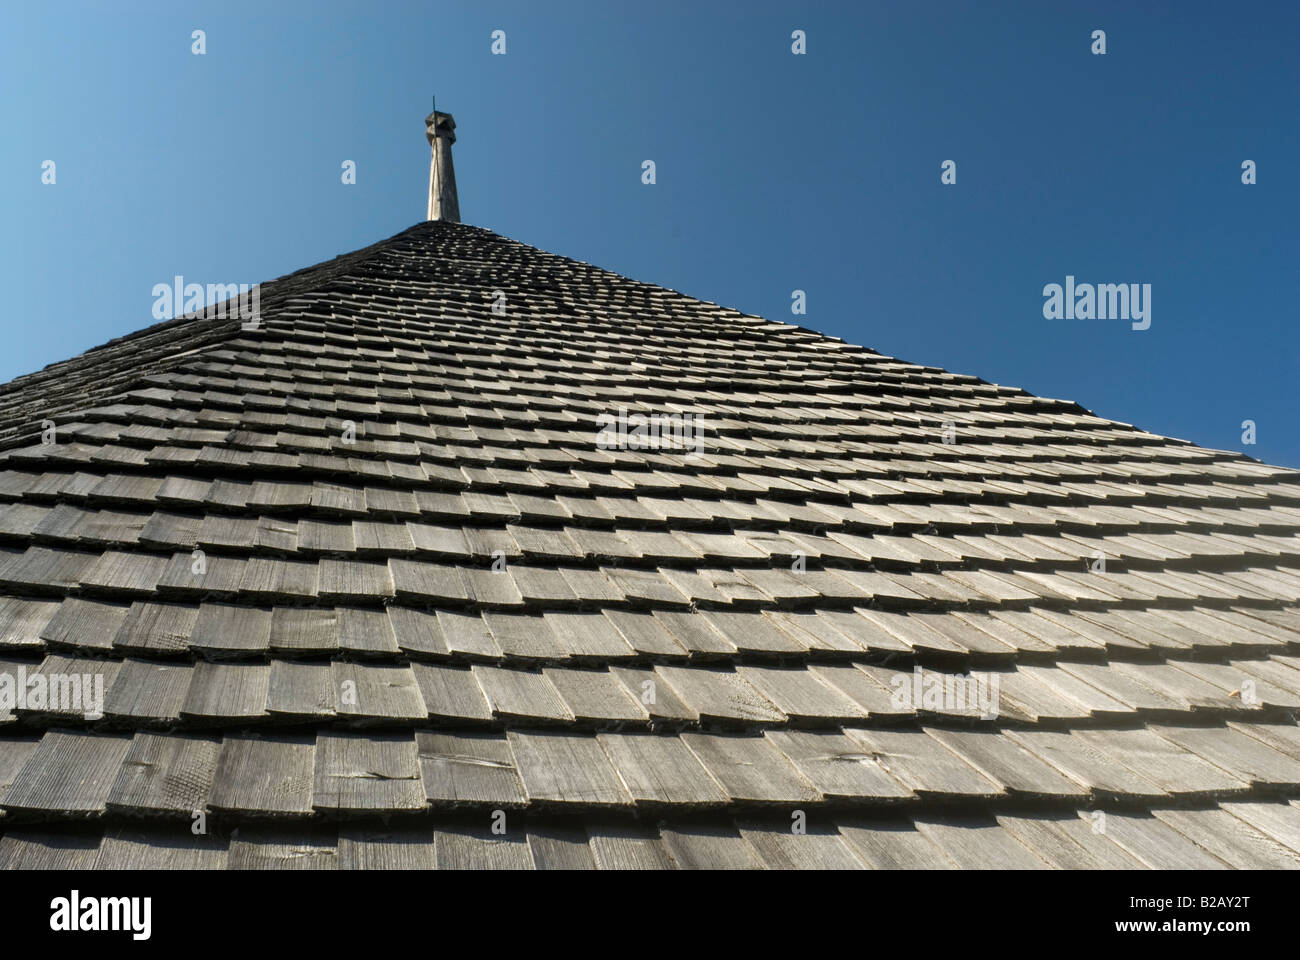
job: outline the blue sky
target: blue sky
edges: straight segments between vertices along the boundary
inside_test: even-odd
[[[433,95],[457,120],[456,165],[463,219],[524,242],[772,319],[787,320],[900,357],[1079,402],[1103,417],[1300,468],[1295,381],[1300,352],[1296,294],[1300,184],[1300,5],[1100,2],[596,3],[223,2],[7,4],[0,16],[0,101],[7,130],[0,161],[0,282],[5,290],[0,382],[152,323],[152,286],[178,274],[202,282],[259,282],[369,244],[423,220],[429,166],[422,122]],[[1151,329],[1135,332],[1125,320],[1044,320],[1042,287],[1070,275],[1082,283],[1151,283]],[[793,289],[807,291],[807,316],[790,316]],[[792,30],[806,30],[807,54],[791,54]],[[1090,53],[1092,30],[1106,31],[1107,54]],[[942,161],[956,161],[957,184],[940,184]],[[356,161],[357,184],[341,184],[342,161]],[[1256,421],[1257,444],[1243,446],[1241,422]],[[1257,163],[1257,184],[1241,184],[1242,161]],[[206,54],[192,54],[192,30],[206,31]],[[495,29],[506,31],[506,55],[490,53]],[[44,160],[56,161],[56,184],[40,183]],[[643,160],[655,160],[657,183],[641,183]]]

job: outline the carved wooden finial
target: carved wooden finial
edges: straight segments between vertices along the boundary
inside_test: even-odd
[[[431,160],[427,219],[460,222],[460,218],[451,146],[456,141],[454,120],[450,114],[435,110],[426,119],[426,134],[431,147]]]

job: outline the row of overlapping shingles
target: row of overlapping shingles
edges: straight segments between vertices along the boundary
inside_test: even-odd
[[[0,669],[11,676],[93,676],[100,703],[95,717],[102,728],[163,728],[329,721],[344,727],[428,723],[485,726],[505,719],[533,724],[627,729],[648,728],[811,726],[860,721],[889,722],[928,717],[971,717],[992,712],[966,700],[947,705],[917,683],[967,684],[997,684],[997,715],[1007,724],[1047,723],[1081,726],[1174,719],[1194,712],[1203,719],[1230,719],[1253,713],[1275,716],[1300,708],[1300,651],[1283,639],[1290,632],[1267,620],[1210,611],[1199,614],[1200,630],[1221,624],[1225,633],[1259,641],[1251,647],[1185,629],[1203,641],[1198,650],[1074,649],[1053,662],[981,665],[916,649],[908,656],[870,657],[864,649],[826,651],[777,662],[746,656],[672,664],[657,656],[617,658],[588,652],[583,658],[539,660],[516,656],[491,662],[465,662],[488,653],[425,647],[384,658],[358,648],[280,648],[269,661],[200,660],[209,650],[195,649],[191,658],[159,658],[85,647],[45,656],[0,658]],[[515,618],[515,630],[558,628],[557,637],[576,636],[578,630],[627,642],[608,615],[587,613]],[[82,717],[88,710],[30,697],[1,711],[0,721],[32,726]],[[388,615],[400,621],[476,622],[476,614],[393,610]],[[286,608],[330,629],[327,611]],[[31,620],[8,621],[6,635],[14,636]],[[628,614],[643,626],[660,623],[649,614]],[[20,610],[24,601],[0,601],[0,611]],[[849,631],[860,613],[836,620]],[[1252,623],[1274,635],[1247,633]],[[86,620],[87,633],[102,628],[95,620]],[[1297,612],[1281,612],[1294,624]],[[259,650],[237,651],[256,658]]]
[[[448,730],[183,733],[101,733],[59,728],[36,736],[10,735],[0,742],[1,802],[11,822],[118,815],[178,819],[209,811],[228,825],[266,818],[354,818],[477,809],[484,813],[515,808],[587,814],[602,810],[676,815],[775,806],[794,811],[893,806],[924,810],[934,799],[967,806],[1047,800],[1084,806],[1100,801],[1171,806],[1177,801],[1293,795],[1300,787],[1300,737],[1293,723],[1230,722],[1222,726],[1153,725],[1127,729],[1018,729],[1002,727],[888,726],[769,730],[763,733],[605,732],[511,728],[503,733]]]
[[[802,832],[793,831],[789,820],[755,815],[709,822],[683,820],[642,823],[587,818],[580,822],[507,823],[502,835],[458,819],[417,826],[254,825],[196,835],[189,828],[119,824],[75,830],[28,827],[9,829],[0,839],[0,869],[611,869],[1295,869],[1300,861],[1300,807],[1297,802],[1229,801],[1220,805],[1161,809],[1148,813],[1117,811],[1049,811],[987,814],[847,815],[811,820]]]
[[[1290,574],[1267,572],[1291,552],[1296,516],[1286,508],[1293,490],[1287,473],[1153,438],[1072,412],[1070,407],[935,371],[904,365],[730,313],[683,302],[677,296],[626,282],[623,301],[603,304],[614,323],[593,314],[591,290],[566,289],[563,280],[515,299],[515,308],[537,317],[497,321],[466,290],[459,298],[476,321],[468,328],[440,321],[400,284],[391,284],[394,263],[383,262],[377,286],[355,277],[334,284],[328,303],[301,296],[292,322],[271,317],[261,335],[279,347],[269,348],[254,335],[160,372],[148,388],[63,427],[63,444],[8,451],[18,470],[5,475],[5,494],[19,504],[4,514],[18,543],[40,537],[46,544],[6,557],[4,582],[25,592],[96,594],[64,600],[47,622],[19,632],[24,649],[34,650],[33,640],[85,652],[251,657],[313,653],[387,657],[395,664],[274,663],[270,666],[133,662],[120,669],[108,699],[109,722],[245,726],[256,719],[339,723],[360,720],[417,727],[424,719],[511,726],[509,734],[467,739],[461,732],[429,730],[368,735],[341,730],[306,734],[280,731],[281,739],[257,739],[232,732],[186,737],[157,733],[92,735],[75,730],[13,738],[9,765],[24,774],[11,810],[66,814],[77,808],[49,802],[72,782],[93,783],[91,809],[136,810],[123,802],[133,778],[161,775],[163,784],[185,784],[190,798],[203,792],[189,768],[167,775],[167,764],[128,759],[127,750],[189,763],[189,750],[214,757],[211,789],[248,797],[266,763],[280,763],[278,749],[291,750],[301,768],[279,813],[407,808],[374,803],[374,795],[396,795],[421,808],[419,795],[433,807],[464,802],[446,795],[464,770],[485,767],[517,787],[476,803],[510,805],[516,792],[541,807],[610,802],[614,807],[645,807],[672,801],[634,794],[627,778],[653,783],[657,769],[635,751],[676,759],[692,772],[682,782],[728,807],[737,803],[827,804],[837,797],[827,778],[865,779],[877,785],[845,796],[887,802],[924,797],[959,797],[961,781],[984,785],[980,798],[1044,795],[1082,800],[1116,795],[1130,800],[1240,793],[1253,786],[1289,791],[1294,774],[1294,728],[1284,721],[1225,728],[1218,721],[1234,714],[1285,709],[1293,704],[1292,663],[1268,655],[1292,644],[1296,617],[1282,605],[1297,598]],[[572,620],[551,631],[558,644],[529,645],[543,621],[552,627],[557,611],[545,620],[495,616],[509,642],[498,640],[489,608],[497,595],[473,593],[465,573],[486,558],[440,546],[428,552],[457,560],[462,593],[449,590],[450,576],[431,594],[424,575],[417,591],[390,590],[379,570],[397,570],[409,560],[339,564],[328,577],[340,590],[302,592],[282,588],[295,578],[265,573],[251,580],[218,578],[188,591],[263,605],[128,603],[132,596],[165,599],[160,580],[153,582],[132,522],[163,489],[180,494],[168,503],[174,546],[204,545],[214,569],[244,544],[242,534],[203,538],[210,517],[232,523],[242,510],[263,516],[257,529],[271,528],[259,548],[266,564],[278,563],[275,554],[302,549],[301,525],[362,514],[399,522],[413,510],[468,524],[460,538],[479,547],[508,545],[508,579],[482,572],[505,584],[521,569],[544,573],[549,549],[529,551],[507,523],[522,500],[540,521],[532,536],[566,537],[554,524],[558,510],[539,505],[548,500],[576,520],[584,533],[609,530],[621,516],[629,548],[661,526],[672,550],[655,562],[674,561],[685,592],[663,577],[665,587],[597,594],[520,591],[499,605],[548,608],[576,599],[596,608],[622,604],[644,610],[613,611],[593,615],[602,625],[595,637],[620,638],[611,651],[584,651],[597,670],[564,670],[567,658],[580,652],[566,638],[583,636]],[[1255,658],[1230,665],[1130,663],[1114,669],[1079,662],[1064,674],[1021,668],[1008,683],[1007,714],[1023,723],[1050,718],[1071,721],[1166,715],[1166,719],[1201,719],[1202,728],[1089,732],[1103,742],[1091,743],[1080,730],[1055,735],[1030,729],[1010,733],[988,725],[977,732],[874,729],[872,723],[897,720],[900,710],[881,707],[887,676],[872,677],[870,660],[902,653],[905,665],[940,657],[969,666],[978,656],[1029,650],[1134,656],[1153,650],[1179,660],[1207,652]],[[956,565],[1017,566],[1063,567],[1070,553],[1017,537],[1029,550],[975,547],[939,536],[912,543],[880,535],[884,529],[919,530],[931,521],[954,524],[954,518],[988,524],[1010,524],[1088,534],[1182,528],[1187,523],[1250,535],[1227,551],[1215,550],[1211,542],[1130,538],[1102,541],[1150,574],[1113,593],[1084,586],[1106,581],[1050,574],[1053,589],[1039,580],[942,569]],[[705,393],[733,416],[718,419],[724,453],[687,464],[673,454],[593,450],[571,426],[577,409],[582,420],[618,401],[669,403],[701,398]],[[756,551],[718,534],[761,513],[757,526],[796,544],[811,545],[812,569],[795,574],[817,584],[813,598],[767,590],[753,582],[760,605],[789,606],[802,599],[808,609],[800,626],[771,610],[746,614],[734,609],[754,596],[695,594],[719,586],[687,578],[704,557],[758,573],[790,547]],[[642,366],[694,378],[687,392],[637,388],[643,370],[624,374],[612,363],[584,375],[584,350],[630,358],[627,337],[637,332],[629,304],[642,294],[656,308],[658,328],[642,333],[677,333],[658,344],[642,337],[636,348]],[[546,721],[562,725],[635,726],[653,718],[681,725],[813,723],[829,729],[726,736],[709,733],[625,734],[529,730]],[[918,617],[890,617],[883,611],[824,610],[827,603],[886,605],[924,602],[984,606],[999,614],[937,632]],[[798,667],[770,671],[742,662],[740,670],[661,666],[656,672],[622,676],[602,663],[628,656],[635,660],[667,660],[682,654],[747,658],[786,654]],[[1043,608],[1032,614],[1024,608],[1034,599],[1061,610],[1080,600],[1131,607],[1163,597],[1171,606],[1198,596],[1211,606],[1207,611],[1168,610],[1154,621],[1139,610],[1095,610],[1080,635]],[[306,554],[349,553],[337,534],[347,529],[352,547],[363,541],[371,554],[407,555],[398,529],[409,531],[419,556],[418,530],[395,522],[355,534],[353,525],[333,523],[334,537]],[[630,569],[643,579],[654,569],[640,550],[611,555],[608,575],[591,570],[604,547],[581,551],[586,583],[614,583]],[[240,481],[268,471],[292,471],[288,479],[311,478],[311,495],[294,486],[286,503],[261,504]],[[336,597],[363,603],[391,595],[398,598],[387,619],[377,610],[296,610],[266,606],[268,598],[307,602]],[[95,502],[96,494],[113,502],[115,517],[105,525],[120,542],[73,533],[97,517],[71,513]],[[91,549],[80,554],[113,573],[103,580],[83,579],[74,553],[56,547],[61,538]],[[966,446],[935,443],[935,429],[950,414],[968,431]],[[460,737],[461,760],[424,757],[425,748],[436,737]],[[660,705],[673,698],[683,704],[678,717],[641,705],[645,679],[654,679]],[[829,563],[870,586],[838,597],[823,584],[852,581],[816,568]],[[349,416],[357,419],[362,446],[341,446],[332,432]],[[1214,565],[1255,570],[1243,581],[1240,573],[1200,574],[1204,558],[1227,552]],[[207,635],[234,637],[226,646],[203,645],[198,623],[203,616],[219,618]],[[502,659],[502,667],[401,663],[419,658],[451,661]],[[718,606],[716,611],[679,614],[677,633],[663,627],[672,607]],[[671,646],[647,647],[647,627],[652,621],[664,636],[690,638]],[[728,341],[729,356],[699,355],[689,349],[707,340]],[[273,507],[300,511],[296,544]],[[250,805],[212,803],[210,792],[202,802],[237,814],[276,813]],[[400,608],[412,604],[466,606],[460,615],[444,609],[434,616]],[[1263,686],[1268,696],[1242,703],[1239,677]],[[1033,789],[1034,769],[1051,771],[1058,793]],[[462,424],[455,435],[410,425],[420,420]],[[404,776],[376,775],[377,760],[391,754]],[[962,736],[983,748],[962,761],[952,745]],[[603,778],[604,800],[590,800],[582,778]],[[28,600],[24,615],[40,621],[53,603]],[[807,657],[819,653],[842,656],[846,662],[808,667]],[[345,474],[362,475],[371,486],[318,482]],[[1236,496],[1266,506],[1261,510],[1223,510]],[[284,636],[314,636],[319,646],[276,645]],[[866,725],[843,733],[833,726],[845,712]],[[344,703],[337,693],[349,679],[356,683],[357,704]],[[27,716],[41,726],[68,720],[36,709]],[[181,475],[156,487],[146,475],[162,468]],[[417,362],[431,356],[442,361],[436,376],[425,376]],[[293,700],[289,711],[273,710],[272,687]],[[843,526],[851,542],[819,536],[825,526]],[[57,466],[69,474],[52,482],[30,474]],[[851,704],[860,689],[871,694],[862,719]],[[516,669],[538,659],[556,663],[547,673]],[[486,761],[464,745],[510,754]],[[622,744],[624,770],[610,760],[611,744]],[[172,559],[184,585],[189,553]],[[1116,483],[1082,484],[1088,473],[1102,473]],[[1160,568],[1170,561],[1185,568],[1170,581]],[[452,232],[450,247],[484,238]],[[527,777],[517,751],[532,744]],[[463,510],[451,509],[448,489],[464,500]],[[115,640],[137,635],[151,638],[143,646]],[[475,647],[465,636],[489,637],[497,642]],[[456,622],[456,644],[446,643],[448,622]],[[1098,749],[1129,760],[1098,761]],[[78,763],[103,764],[93,778]],[[941,514],[925,501],[935,497],[946,501]],[[1017,616],[1030,618],[1031,633],[1014,624]],[[962,408],[981,410],[979,419],[962,416]],[[1003,778],[980,771],[998,763]],[[1158,505],[1134,511],[1130,505],[1154,500]],[[691,508],[653,509],[689,500]],[[1070,466],[1084,457],[1091,461],[1086,471]],[[417,274],[442,268],[421,261]],[[54,503],[61,514],[36,516]],[[402,329],[377,325],[396,317]],[[438,307],[455,318],[455,302]],[[870,567],[896,569],[892,579]],[[453,282],[464,281],[464,271],[451,270]],[[1098,508],[1088,498],[1121,505]],[[276,631],[276,619],[296,626]],[[520,374],[500,382],[504,369]],[[320,568],[339,563],[325,555]],[[621,514],[605,504],[627,504]],[[137,707],[118,712],[132,697]],[[682,336],[695,338],[683,352]],[[573,325],[574,314],[590,318]]]

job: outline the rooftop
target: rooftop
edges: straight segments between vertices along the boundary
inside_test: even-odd
[[[258,323],[204,316],[161,323],[0,388],[0,675],[104,677],[103,716],[30,697],[0,714],[0,865],[11,867],[1296,867],[1300,849],[1300,474],[1096,418],[1079,406],[915,364],[641,283],[444,218],[421,223],[379,244],[263,285]],[[637,425],[636,415],[691,416],[692,443],[645,448],[610,424]]]

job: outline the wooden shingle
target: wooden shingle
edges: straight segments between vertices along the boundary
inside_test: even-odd
[[[28,757],[9,788],[0,798],[0,806],[7,810],[33,813],[87,815],[102,814],[115,779],[132,742],[130,737],[55,730],[47,733]]]
[[[308,816],[312,811],[312,804],[315,739],[311,737],[257,737],[245,735],[225,736],[220,752],[209,800],[210,809],[245,815],[278,816]]]

